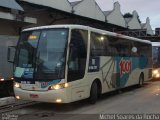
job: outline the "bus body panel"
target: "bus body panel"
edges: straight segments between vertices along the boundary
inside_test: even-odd
[[[42,91],[33,91],[23,90],[18,88],[14,88],[15,94],[15,96],[19,96],[21,100],[22,99],[25,100],[38,101],[42,102],[43,100],[43,102],[56,103],[57,98],[58,99],[61,99],[62,101],[62,103],[68,103],[72,102],[71,97],[71,90],[67,89],[67,90],[64,89],[58,90],[44,91],[46,92]]]

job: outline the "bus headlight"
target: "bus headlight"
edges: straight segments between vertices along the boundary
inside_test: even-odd
[[[153,72],[153,76],[154,75],[158,74],[158,70],[153,70],[152,74]]]
[[[160,78],[160,74],[159,70],[156,69],[152,71],[152,76],[155,78]]]
[[[56,101],[57,103],[61,103],[62,101],[62,99],[57,99]]]
[[[14,85],[14,87],[19,88],[21,87],[20,83],[15,82]]]
[[[0,78],[0,81],[4,81],[4,78]]]
[[[11,77],[10,80],[14,80],[14,77]]]
[[[68,83],[65,83],[61,84],[56,84],[49,87],[48,90],[56,90],[66,88],[69,86]]]
[[[156,76],[154,77],[159,78],[160,76],[160,74],[156,74]]]

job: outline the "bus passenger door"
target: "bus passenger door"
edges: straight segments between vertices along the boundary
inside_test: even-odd
[[[68,68],[68,72],[67,81],[70,82],[70,83],[72,87],[72,101],[78,100],[84,98],[86,96],[85,93],[87,88],[85,88],[83,83],[85,82],[85,79],[83,79],[85,74],[86,66],[87,50],[88,36],[88,32],[84,30],[73,29],[71,33],[71,37],[69,54]]]

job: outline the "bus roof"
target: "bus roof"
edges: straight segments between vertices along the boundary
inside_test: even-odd
[[[36,30],[46,29],[57,28],[64,28],[77,29],[75,28],[80,29],[82,29],[91,31],[104,34],[105,35],[109,35],[121,38],[129,39],[130,40],[140,42],[151,44],[153,44],[148,40],[144,40],[128,36],[127,36],[120,34],[116,33],[103,30],[95,28],[89,27],[90,26],[78,25],[73,25],[75,24],[71,25],[73,24],[67,25],[69,24],[64,24],[62,25],[52,25],[44,26],[29,28],[23,30],[22,32]]]

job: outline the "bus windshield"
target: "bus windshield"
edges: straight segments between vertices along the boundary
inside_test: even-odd
[[[43,30],[38,30],[23,32],[20,38],[20,40],[17,47],[17,51],[15,57],[15,64],[16,68],[15,73],[15,77],[20,78],[33,79],[34,77],[39,80],[54,79],[60,79],[64,78],[65,69],[66,47],[68,36],[68,29],[45,29]]]
[[[160,46],[153,46],[152,53],[153,51],[153,67],[156,68],[160,67]]]

